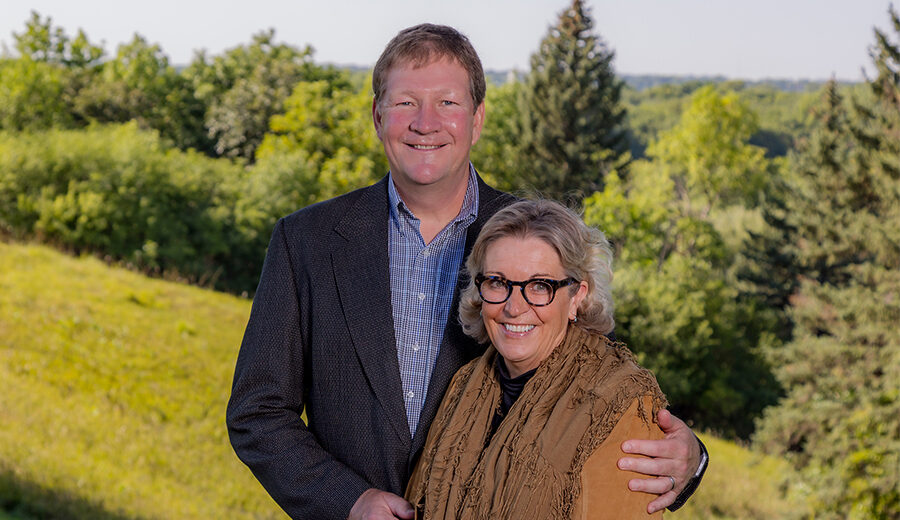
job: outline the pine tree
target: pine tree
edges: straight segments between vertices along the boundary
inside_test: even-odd
[[[817,518],[900,518],[900,300],[900,64],[900,51],[878,30],[872,54],[879,76],[869,82],[869,96],[854,100],[852,111],[845,111],[833,86],[828,89],[818,131],[794,160],[796,177],[791,180],[787,218],[794,225],[783,229],[795,257],[796,289],[789,295],[793,340],[773,353],[778,378],[788,391],[780,405],[767,411],[755,440],[771,452],[786,454],[800,471],[800,487],[805,488]],[[895,31],[900,34],[900,18],[890,9]]]
[[[626,112],[619,102],[623,83],[615,76],[612,66],[614,54],[593,31],[593,22],[582,0],[575,0],[569,8],[562,12],[556,25],[551,28],[541,43],[538,52],[531,56],[531,70],[525,81],[525,87],[519,101],[522,147],[522,182],[548,196],[561,197],[569,193],[580,198],[603,187],[605,173],[624,164],[627,157],[622,157],[628,145],[623,120]]]
[[[848,218],[853,214],[845,203],[841,188],[851,160],[850,152],[853,147],[847,112],[835,81],[830,81],[825,87],[813,115],[818,124],[811,134],[798,142],[798,152],[791,156],[791,169],[782,177],[775,177],[766,191],[762,214],[766,224],[764,232],[751,231],[739,277],[750,285],[749,296],[780,312],[783,320],[776,333],[781,341],[791,340],[793,323],[787,313],[791,296],[795,294],[802,279],[813,279],[820,283],[835,283],[846,277],[841,270],[848,265],[860,262],[857,244],[843,241],[857,239],[854,235],[840,235],[841,244],[834,241],[839,237],[829,231],[846,227]],[[822,197],[821,189],[830,197]]]

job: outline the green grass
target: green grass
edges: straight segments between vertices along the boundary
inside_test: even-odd
[[[147,278],[122,269],[110,268],[94,258],[71,258],[45,247],[0,243],[0,508],[21,517],[84,518],[281,518],[285,516],[231,451],[223,421],[234,364],[251,302],[201,289]]]
[[[93,258],[73,258],[41,246],[0,243],[0,520],[28,520],[36,518],[82,518],[115,520],[131,518],[255,518],[286,518],[231,451],[224,424],[224,413],[241,336],[251,302],[218,293],[146,277],[122,269],[112,268]],[[795,505],[780,495],[779,485],[788,471],[785,463],[708,435],[704,437],[713,460],[698,494],[681,510],[665,517],[674,519],[727,518],[739,519],[788,518]]]
[[[786,519],[800,518],[799,512],[804,512],[799,498],[786,496],[782,489],[792,473],[787,461],[761,454],[743,446],[708,435],[699,434],[708,449],[711,460],[703,481],[694,496],[680,509],[674,513],[666,513],[665,518],[670,520],[707,519],[751,520]]]

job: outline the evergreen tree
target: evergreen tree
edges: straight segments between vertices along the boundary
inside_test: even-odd
[[[786,239],[794,244],[796,288],[789,296],[793,341],[772,353],[778,377],[788,392],[784,400],[764,415],[756,441],[772,452],[786,454],[800,471],[800,488],[806,492],[817,518],[900,518],[900,298],[900,82],[900,52],[884,33],[878,30],[872,54],[879,75],[869,83],[869,97],[854,100],[852,112],[844,110],[833,86],[826,92],[819,128],[795,159],[795,174],[788,197],[792,227],[782,228]],[[900,34],[900,20],[891,8],[894,30]]]
[[[522,182],[549,196],[559,197],[565,194],[583,196],[602,188],[605,174],[624,163],[622,154],[628,147],[627,136],[623,123],[625,112],[619,100],[623,84],[615,75],[612,66],[614,54],[592,30],[593,24],[588,11],[581,0],[575,0],[570,7],[561,13],[557,24],[550,29],[531,59],[531,69],[520,99],[522,154]]]
[[[830,81],[823,89],[818,105],[814,108],[814,119],[818,124],[809,135],[798,142],[799,151],[791,156],[791,168],[781,177],[775,178],[764,194],[763,215],[767,227],[761,232],[750,232],[740,276],[751,287],[749,296],[758,299],[780,313],[780,325],[776,333],[781,341],[791,341],[793,323],[788,312],[791,297],[798,289],[802,279],[812,279],[820,283],[839,283],[847,278],[842,268],[860,261],[861,250],[856,242],[860,236],[852,234],[836,235],[830,231],[851,225],[852,213],[841,188],[846,182],[853,147],[847,112],[835,81]]]

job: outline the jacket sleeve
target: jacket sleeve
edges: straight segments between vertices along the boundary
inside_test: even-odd
[[[628,490],[628,480],[642,476],[636,473],[618,469],[617,460],[624,455],[620,447],[626,439],[660,439],[665,436],[656,423],[646,423],[638,414],[638,401],[635,400],[619,421],[609,436],[591,455],[582,468],[582,491],[575,508],[576,513],[575,518],[586,520],[623,520],[657,518],[662,518],[661,510],[651,515],[646,512],[652,495]],[[643,398],[645,409],[652,409],[652,398],[647,396]]]
[[[364,491],[372,486],[354,471],[325,451],[301,419],[305,401],[304,388],[304,342],[308,340],[302,327],[301,306],[310,304],[299,300],[304,292],[297,289],[305,281],[296,279],[285,239],[284,223],[280,220],[273,231],[248,323],[237,359],[231,395],[227,411],[227,423],[230,440],[234,450],[276,502],[293,518],[346,519],[353,504]]]

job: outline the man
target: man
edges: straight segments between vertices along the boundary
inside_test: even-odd
[[[390,165],[390,175],[371,186],[301,210],[278,221],[274,230],[236,367],[228,415],[229,434],[235,450],[274,499],[291,517],[316,519],[373,518],[412,518],[412,507],[401,497],[443,393],[456,370],[484,349],[463,334],[455,315],[461,281],[456,274],[484,221],[514,198],[484,185],[469,162],[469,151],[479,138],[484,119],[484,77],[479,58],[466,38],[452,28],[425,24],[401,31],[388,45],[375,67],[373,78],[373,120]],[[661,411],[660,421],[670,440],[625,442],[630,451],[657,459],[622,458],[618,466],[655,477],[632,480],[631,489],[660,495],[647,509],[656,510],[668,506],[687,485],[695,486],[701,448],[685,424]],[[299,417],[305,409],[309,427]]]

